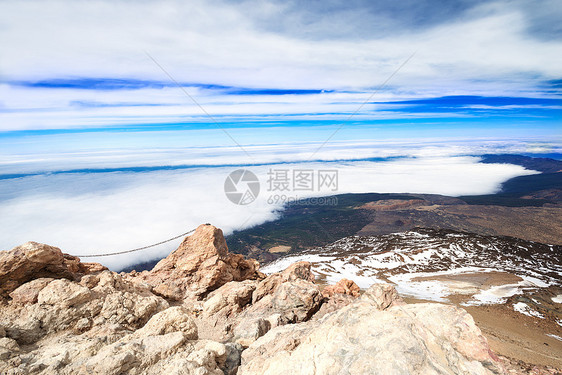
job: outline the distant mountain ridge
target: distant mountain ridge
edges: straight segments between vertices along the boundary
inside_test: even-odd
[[[520,155],[506,154],[486,154],[482,156],[481,163],[485,163],[489,164],[496,163],[502,163],[519,165],[529,169],[536,170],[545,173],[554,173],[562,171],[562,161],[550,158],[538,157],[532,157]]]

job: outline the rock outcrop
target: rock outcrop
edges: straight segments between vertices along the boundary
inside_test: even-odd
[[[296,323],[308,320],[316,313],[324,301],[323,297],[318,286],[313,283],[314,277],[311,271],[311,264],[307,262],[299,262],[292,265],[283,272],[271,275],[262,280],[248,280],[241,282],[232,281],[211,293],[202,305],[201,321],[205,324],[211,324],[214,328],[215,334],[222,339],[229,339],[246,347],[263,335],[271,328],[290,323]]]
[[[394,290],[389,286],[376,284],[367,291],[365,297],[317,321],[311,321],[294,326],[284,326],[273,329],[252,344],[243,353],[239,375],[261,374],[385,374],[491,374],[504,372],[498,360],[491,352],[485,339],[469,314],[455,307],[438,304],[422,304],[408,305],[389,303],[396,300]]]
[[[78,258],[64,253],[58,248],[47,245],[34,242],[28,242],[9,251],[0,251],[0,298],[7,298],[9,294],[26,282],[40,278],[65,278],[73,280],[82,275],[86,274],[99,272],[108,268],[96,263],[82,263]]]
[[[358,285],[354,282],[350,280],[344,278],[337,282],[336,284],[327,286],[323,289],[322,293],[325,297],[329,298],[333,296],[338,294],[347,295],[354,297],[358,297],[360,294],[360,289]]]
[[[182,242],[178,249],[161,261],[150,271],[143,272],[137,275],[152,286],[154,292],[166,298],[178,301],[187,298],[194,298],[199,299],[206,296],[212,291],[231,281],[241,281],[249,279],[260,279],[265,276],[258,271],[259,263],[253,259],[245,259],[242,255],[229,253],[227,245],[221,230],[211,225],[205,224],[198,227],[196,231]]]
[[[229,253],[221,231],[211,225],[204,225],[182,243],[179,248],[149,272],[118,274],[98,265],[81,263],[78,258],[66,256],[58,249],[45,245],[30,243],[0,255],[7,262],[0,267],[0,287],[4,301],[0,314],[0,374],[178,374],[224,375],[275,374],[503,374],[504,370],[469,314],[462,309],[440,304],[405,304],[391,285],[377,284],[362,293],[353,281],[343,280],[323,290],[316,284],[308,262],[295,263],[282,272],[266,276],[260,273],[256,261]]]

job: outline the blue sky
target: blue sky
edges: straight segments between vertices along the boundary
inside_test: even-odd
[[[511,125],[512,135],[523,137],[530,133],[549,139],[559,134],[562,109],[562,32],[560,28],[561,10],[557,1],[321,1],[188,1],[138,2],[102,0],[82,2],[48,1],[0,2],[0,39],[3,45],[0,60],[0,139],[43,134],[101,131],[150,131],[217,128],[202,108],[225,128],[249,127],[266,129],[255,133],[254,142],[269,141],[269,126],[328,126],[367,129],[359,137],[376,139],[389,127],[394,132],[399,127],[403,137],[410,137],[410,131],[428,130],[426,136],[434,136],[447,129],[473,137],[473,129],[486,128],[490,136],[502,137]],[[201,105],[195,104],[182,89]],[[217,139],[225,136],[217,131]]]

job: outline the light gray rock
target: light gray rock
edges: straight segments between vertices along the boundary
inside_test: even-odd
[[[386,302],[382,304],[379,298],[372,299],[367,297],[359,300],[319,320],[274,328],[252,344],[242,355],[242,365],[238,371],[238,375],[266,374],[270,375],[281,374],[382,374],[386,375],[403,374],[490,374],[503,372],[500,364],[490,350],[486,340],[475,325],[471,316],[462,309],[440,304],[397,305],[381,310],[391,298],[382,298]],[[389,297],[393,295],[391,289],[378,286],[374,295],[380,297],[379,292],[386,290]]]
[[[361,297],[361,299],[373,305],[376,309],[380,310],[384,310],[392,306],[405,304],[402,299],[401,299],[393,285],[381,283],[379,284],[374,284],[368,289],[365,292]]]
[[[259,317],[251,319],[244,319],[235,327],[234,332],[234,341],[244,347],[247,347],[256,340],[267,333],[271,329],[271,325],[270,321],[264,319]]]
[[[19,350],[19,346],[16,341],[12,339],[7,337],[2,337],[4,338],[0,338],[0,360],[6,360],[17,353]]]
[[[224,285],[210,294],[203,304],[203,312],[205,315],[210,317],[219,313],[226,317],[239,312],[252,301],[252,294],[254,291],[258,282],[253,280],[248,280],[240,282],[233,281]]]
[[[72,282],[66,279],[60,279],[58,280],[54,280],[49,283],[43,288],[42,288],[38,294],[37,302],[40,304],[53,305],[59,305],[64,308],[68,308],[74,306],[82,304],[88,301],[92,298],[92,293],[89,289],[74,282]]]
[[[197,327],[193,319],[184,308],[180,306],[171,307],[158,313],[151,317],[149,321],[140,329],[133,333],[138,336],[148,336],[161,335],[176,332],[183,332],[187,340],[196,340],[198,337]]]

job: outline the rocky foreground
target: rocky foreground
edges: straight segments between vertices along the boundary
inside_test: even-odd
[[[98,264],[81,262],[78,258],[63,254],[58,248],[31,242],[0,254],[0,373],[5,374],[291,374],[493,374],[522,373],[521,369],[494,354],[473,319],[465,310],[449,305],[435,303],[405,304],[390,284],[376,284],[362,293],[356,284],[345,279],[322,290],[314,281],[309,262],[297,262],[281,272],[267,276],[260,272],[258,262],[229,252],[221,230],[209,225],[202,225],[171,254],[149,271],[116,274]],[[531,369],[532,373],[557,373],[554,369]]]

